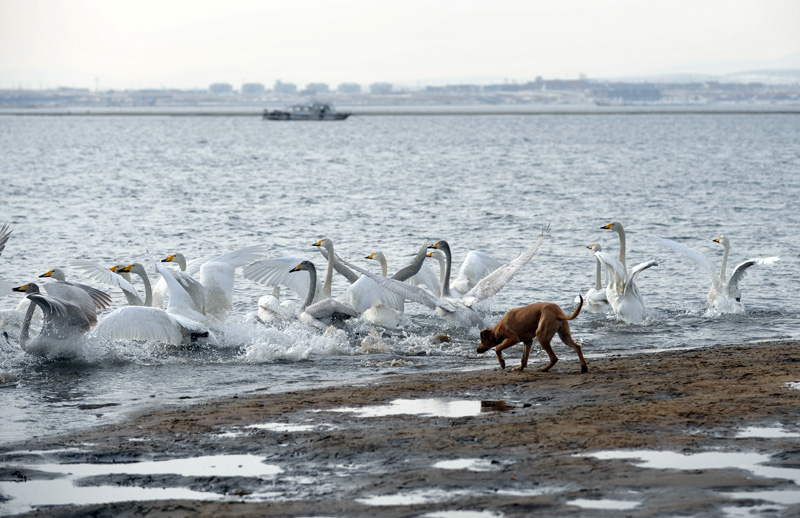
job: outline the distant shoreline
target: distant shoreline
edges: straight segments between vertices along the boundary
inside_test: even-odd
[[[509,115],[513,116],[570,115],[749,115],[782,114],[795,115],[800,114],[800,104],[796,104],[755,106],[713,105],[694,106],[690,105],[622,105],[600,106],[505,106],[501,107],[487,106],[391,106],[343,107],[338,111],[347,112],[356,117],[369,116],[494,116]],[[110,109],[71,107],[69,108],[20,108],[0,109],[0,116],[41,117],[79,117],[83,116],[98,117],[148,117],[152,116],[175,117],[261,117],[263,108],[194,107],[185,109],[175,107]]]

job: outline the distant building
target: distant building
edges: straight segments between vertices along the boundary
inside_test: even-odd
[[[374,83],[370,85],[370,90],[371,94],[384,95],[393,93],[393,85],[390,83],[377,82],[379,83]]]
[[[243,95],[259,95],[265,93],[265,86],[260,83],[246,83],[242,85],[241,91]]]
[[[293,83],[285,83],[279,80],[277,80],[274,87],[274,92],[277,94],[297,94],[297,86]]]
[[[308,83],[305,89],[300,93],[306,95],[315,95],[329,93],[330,91],[329,86],[325,83],[315,82],[317,83]]]
[[[213,94],[229,94],[233,92],[233,86],[228,83],[215,83],[209,86],[209,92]]]
[[[337,90],[339,93],[350,94],[361,94],[362,90],[360,85],[356,83],[342,83],[338,85]]]

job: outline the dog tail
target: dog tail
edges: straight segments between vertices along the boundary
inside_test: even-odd
[[[580,295],[579,294],[580,301],[578,306],[574,312],[571,316],[565,318],[565,320],[571,320],[577,317],[581,311],[584,300],[582,296]]]

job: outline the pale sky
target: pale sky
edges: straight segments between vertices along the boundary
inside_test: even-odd
[[[800,0],[223,0],[0,0],[0,88],[69,86],[95,88],[207,88],[212,82],[228,82],[238,89],[243,82],[261,82],[269,88],[279,79],[302,86],[309,82],[372,84],[381,81],[410,86],[533,80],[537,75],[546,78],[576,78],[582,73],[591,78],[610,78],[669,73],[723,73],[762,68],[800,68]]]

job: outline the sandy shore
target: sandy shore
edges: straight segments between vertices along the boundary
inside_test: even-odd
[[[800,516],[800,488],[791,479],[758,477],[748,470],[725,467],[662,470],[644,467],[630,460],[596,458],[593,453],[622,450],[669,451],[689,455],[705,452],[747,452],[769,454],[768,466],[800,470],[800,437],[735,437],[746,426],[782,427],[800,433],[800,392],[789,385],[800,381],[800,345],[793,343],[764,343],[589,360],[589,373],[579,375],[577,359],[560,348],[561,361],[548,374],[536,371],[545,358],[533,357],[530,370],[523,372],[499,371],[487,356],[487,370],[387,377],[350,386],[274,395],[250,392],[229,399],[182,409],[155,410],[113,425],[1,449],[0,481],[51,479],[52,474],[13,466],[25,463],[25,455],[10,451],[80,448],[59,454],[59,462],[128,462],[229,454],[254,454],[284,471],[273,477],[221,477],[145,475],[108,475],[86,479],[80,484],[147,487],[184,487],[226,496],[221,501],[172,500],[42,508],[29,516],[388,516],[419,516],[437,512],[472,511],[464,516],[724,516],[734,508],[740,513],[775,510],[774,516]],[[340,409],[388,404],[398,399],[474,403],[482,412],[449,418],[439,405],[427,415],[368,416]],[[780,490],[789,503],[772,504],[756,492]],[[476,459],[461,466],[433,465],[440,461]],[[754,491],[753,495],[735,498],[730,492]],[[247,428],[251,425],[271,423],[271,428]]]

